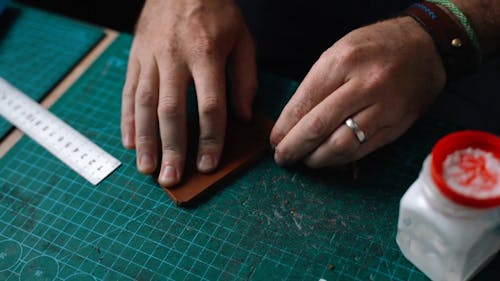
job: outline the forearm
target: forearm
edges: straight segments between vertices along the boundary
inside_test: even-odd
[[[477,34],[478,39],[481,47],[481,51],[484,56],[500,50],[500,0],[452,0],[453,3],[466,15],[469,20],[471,25]]]

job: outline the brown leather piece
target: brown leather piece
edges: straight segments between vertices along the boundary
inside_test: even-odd
[[[192,206],[200,202],[219,187],[223,181],[228,180],[231,176],[240,171],[264,156],[266,152],[270,150],[270,145],[268,141],[268,136],[273,125],[272,119],[261,116],[256,116],[251,124],[246,124],[230,119],[227,126],[225,144],[223,154],[219,166],[215,172],[211,173],[202,173],[196,170],[196,156],[197,150],[196,143],[191,144],[188,149],[188,156],[182,182],[178,185],[171,188],[163,188],[176,204],[180,206]],[[194,135],[190,135],[190,139],[195,138]]]
[[[441,55],[447,74],[449,80],[460,76],[464,74],[473,72],[477,67],[477,63],[475,57],[475,50],[463,27],[448,14],[436,4],[429,2],[424,1],[411,5],[405,12],[405,14],[415,19],[432,37]],[[455,39],[459,39],[462,46],[453,46],[451,42]]]

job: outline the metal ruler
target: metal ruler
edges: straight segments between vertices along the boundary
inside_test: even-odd
[[[2,116],[26,134],[95,186],[116,169],[122,163],[99,147],[66,123],[0,77],[0,115]]]

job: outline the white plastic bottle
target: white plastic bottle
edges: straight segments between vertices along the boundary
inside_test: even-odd
[[[405,257],[431,279],[437,281],[469,280],[500,250],[500,138],[492,134],[476,131],[462,131],[450,134],[438,141],[424,163],[418,179],[413,183],[401,199],[396,241]]]

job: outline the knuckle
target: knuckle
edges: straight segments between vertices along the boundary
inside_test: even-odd
[[[193,45],[192,46],[192,52],[194,56],[199,57],[210,57],[214,55],[216,53],[217,49],[216,44],[216,40],[208,35],[204,34],[197,37]]]
[[[168,56],[177,54],[179,50],[179,48],[177,40],[167,40],[166,42],[164,41],[161,43],[165,42],[164,47],[163,46],[160,50],[160,55]],[[167,36],[173,38],[175,37],[173,36]]]
[[[137,135],[136,138],[136,142],[138,146],[145,146],[152,145],[154,141],[153,137],[149,135]]]
[[[335,55],[340,63],[348,65],[351,65],[363,62],[366,52],[365,48],[361,47],[358,45],[348,44],[344,44],[340,50],[336,48],[336,52]]]
[[[162,155],[163,161],[164,163],[169,162],[179,162],[182,158],[181,148],[172,144],[162,144]]]
[[[125,99],[133,99],[134,97],[134,90],[136,87],[136,85],[131,83],[126,83],[123,88],[122,93],[122,98]]]
[[[127,128],[133,127],[135,123],[135,117],[133,113],[124,113],[122,116],[121,120],[122,122],[122,126],[126,127]]]
[[[305,102],[303,101],[297,101],[294,105],[291,110],[291,116],[295,119],[293,120],[298,120],[302,119],[302,117],[306,115],[307,111]]]
[[[205,96],[200,99],[200,113],[203,115],[211,115],[215,113],[221,112],[223,108],[222,107],[223,102],[222,104],[221,98],[215,95],[208,95],[210,96]]]
[[[157,92],[154,90],[152,86],[140,86],[137,92],[136,99],[137,104],[140,106],[146,107],[150,107],[154,105],[156,97]]]
[[[365,85],[364,87],[366,91],[376,91],[376,89],[382,88],[384,84],[388,79],[388,74],[390,71],[389,69],[385,69],[381,67],[374,66],[373,68],[367,76],[365,81]]]
[[[172,144],[166,143],[162,143],[162,149],[163,155],[169,155],[178,153],[178,147]]]
[[[219,137],[214,135],[203,135],[205,136],[200,136],[199,141],[200,148],[201,147],[218,147],[222,145],[222,138]]]
[[[158,60],[166,58],[171,59],[179,55],[180,51],[181,52],[178,40],[172,35],[167,34],[166,37],[165,35],[166,40],[161,40],[158,42],[152,43],[158,45],[155,50],[155,56]]]
[[[326,134],[328,133],[328,122],[324,120],[325,119],[319,116],[313,116],[308,122],[306,126],[307,134],[308,134],[310,139],[316,139],[321,138]]]
[[[170,97],[164,97],[160,99],[158,106],[158,111],[157,113],[159,117],[175,117],[179,115],[180,111],[179,102],[176,98]]]

